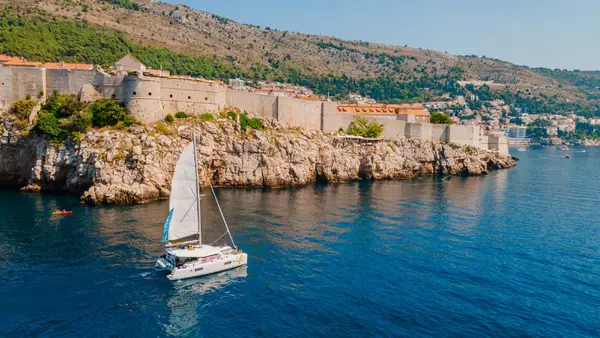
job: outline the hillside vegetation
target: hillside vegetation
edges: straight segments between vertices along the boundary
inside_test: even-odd
[[[444,94],[456,95],[466,93],[454,82],[458,80],[490,80],[507,85],[508,90],[486,93],[487,89],[473,90],[475,94],[505,99],[509,103],[519,104],[533,112],[555,112],[560,113],[575,111],[587,115],[596,113],[599,99],[600,73],[543,69],[534,69],[484,57],[451,55],[444,52],[378,44],[360,41],[345,41],[336,38],[281,31],[270,28],[237,23],[227,18],[182,6],[143,0],[0,0],[0,7],[5,8],[0,20],[0,53],[24,56],[32,60],[59,60],[85,62],[107,65],[129,52],[151,67],[167,69],[174,73],[222,79],[240,77],[248,79],[286,81],[306,86],[320,94],[343,97],[351,92],[357,92],[383,102],[418,102],[435,99]]]

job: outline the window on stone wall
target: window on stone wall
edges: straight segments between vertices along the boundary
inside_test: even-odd
[[[117,96],[114,94],[112,94],[111,97],[113,99]]]
[[[150,96],[153,94],[150,92],[147,94]]]
[[[205,97],[205,100],[208,101],[208,97]]]
[[[191,99],[191,96],[188,96],[188,99]]]
[[[173,98],[173,96],[174,95],[170,94],[170,98]]]
[[[136,95],[136,92],[134,90],[133,95]]]

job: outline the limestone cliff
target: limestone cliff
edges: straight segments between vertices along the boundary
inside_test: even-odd
[[[197,119],[187,119],[168,126],[162,125],[137,126],[124,130],[95,130],[87,132],[79,141],[60,145],[52,145],[42,138],[34,135],[10,139],[5,132],[0,145],[0,183],[15,185],[37,184],[44,190],[66,190],[81,195],[82,201],[92,204],[100,203],[115,204],[144,202],[168,197],[172,173],[179,154],[190,141],[193,132],[198,138],[199,173],[202,186],[207,186],[210,179],[215,186],[241,187],[292,187],[306,185],[316,181],[339,182],[363,179],[405,179],[425,175],[482,175],[493,169],[511,168],[516,164],[511,157],[485,151],[475,148],[424,140],[400,138],[387,140],[369,140],[338,137],[320,132],[284,127],[273,121],[266,121],[266,127],[263,131],[253,130],[244,133],[236,121],[221,119],[211,122],[204,122]]]

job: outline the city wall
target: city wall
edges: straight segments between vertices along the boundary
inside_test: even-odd
[[[77,94],[84,84],[91,84],[96,88],[97,88],[103,85],[105,76],[101,72],[94,70],[81,70],[73,71],[66,69],[46,69],[46,94],[51,95],[55,90],[61,93]]]
[[[279,122],[295,126],[301,126],[310,129],[321,129],[322,124],[321,120],[323,113],[323,105],[321,101],[313,101],[301,100],[285,97],[278,97],[277,102],[277,114]]]
[[[278,103],[278,97],[273,96],[257,95],[251,92],[232,90],[228,90],[226,93],[226,102],[227,106],[236,107],[246,111],[255,113],[265,118],[277,119]]]
[[[13,79],[12,70],[6,67],[0,67],[0,109],[3,109],[7,107],[14,101],[12,79]]]
[[[286,97],[270,96],[232,90],[228,90],[226,102],[228,106],[236,107],[262,116],[266,118],[274,118],[280,122],[292,125],[321,130],[325,132],[335,132],[342,128],[346,130],[356,115],[338,112],[336,103],[295,99]],[[382,137],[388,138],[402,136],[413,138],[437,140],[487,149],[507,154],[508,150],[506,137],[502,134],[486,136],[480,134],[480,128],[476,126],[448,125],[406,122],[397,116],[383,115],[379,116],[375,115],[366,117],[384,126]]]
[[[249,92],[230,90],[214,82],[132,75],[111,76],[98,70],[75,70],[26,67],[0,67],[0,109],[6,108],[15,100],[30,95],[37,98],[42,91],[45,96],[56,90],[65,94],[79,94],[84,85],[92,91],[91,96],[117,99],[124,102],[131,114],[144,123],[149,123],[163,120],[167,114],[174,114],[181,111],[191,114],[201,114],[207,112],[215,112],[227,106],[234,107],[291,125],[330,132],[348,128],[356,115],[338,112],[336,103],[257,94]],[[500,135],[481,136],[479,126],[442,125],[406,122],[401,116],[376,115],[367,117],[376,121],[384,126],[382,136],[388,138],[402,136],[409,138],[429,139],[479,147],[503,153],[508,153],[506,136]]]
[[[42,68],[28,67],[0,67],[0,109],[9,107],[13,101],[24,98],[28,95],[34,98],[39,97],[39,94],[43,92],[45,95],[46,85],[46,69]]]

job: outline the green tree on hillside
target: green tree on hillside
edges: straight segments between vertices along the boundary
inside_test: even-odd
[[[140,6],[137,2],[129,0],[102,0],[105,2],[113,4],[123,8],[136,10],[138,11],[140,10]]]
[[[534,128],[546,128],[552,126],[552,122],[548,120],[544,119],[537,119],[529,124],[528,126]]]
[[[451,118],[447,115],[443,113],[439,112],[435,112],[431,114],[430,119],[430,123],[437,124],[453,124],[453,122]]]

